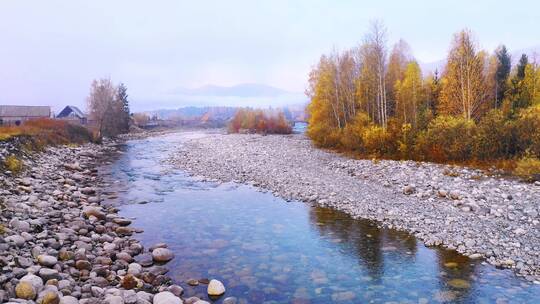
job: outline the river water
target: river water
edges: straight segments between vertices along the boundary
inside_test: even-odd
[[[168,265],[172,279],[185,288],[185,296],[197,296],[207,299],[205,285],[190,287],[185,282],[190,279],[213,278],[221,280],[227,288],[225,296],[214,301],[221,304],[224,297],[235,296],[239,303],[515,303],[540,303],[540,287],[526,282],[508,270],[497,269],[480,261],[473,261],[454,252],[437,248],[428,248],[408,234],[394,230],[377,228],[372,222],[353,219],[345,214],[325,208],[314,207],[298,202],[287,202],[252,187],[230,183],[222,184],[202,181],[170,167],[164,160],[187,139],[204,135],[196,132],[183,132],[127,142],[112,162],[101,170],[110,183],[108,203],[120,205],[120,215],[134,219],[133,226],[145,231],[135,236],[147,247],[159,242],[166,242],[177,256]]]

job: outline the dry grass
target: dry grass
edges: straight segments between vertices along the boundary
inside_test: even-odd
[[[10,155],[5,159],[4,164],[5,168],[15,174],[17,174],[23,169],[23,165],[22,161],[18,159],[15,155]]]
[[[79,144],[95,140],[91,131],[81,126],[71,124],[65,121],[49,119],[38,119],[25,122],[22,126],[8,126],[0,127],[0,141],[5,141],[17,136],[31,136],[35,143],[34,147],[27,147],[33,149],[42,148],[48,145],[67,144]]]

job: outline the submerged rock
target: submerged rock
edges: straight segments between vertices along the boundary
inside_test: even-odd
[[[154,261],[163,263],[172,260],[174,257],[174,255],[172,251],[167,248],[157,248],[152,251],[152,256]]]

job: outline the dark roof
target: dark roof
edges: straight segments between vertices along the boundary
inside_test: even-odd
[[[87,116],[78,108],[79,107],[67,105],[57,116],[57,118],[59,118],[68,117],[72,112],[76,117],[80,118],[84,118]]]
[[[0,105],[0,117],[50,117],[51,109],[49,106],[28,106],[6,105]]]

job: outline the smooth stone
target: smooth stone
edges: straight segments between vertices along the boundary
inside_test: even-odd
[[[153,300],[153,304],[181,304],[184,302],[179,298],[177,297],[172,293],[168,291],[164,291],[159,293],[154,296]]]
[[[37,259],[39,264],[46,267],[52,267],[58,263],[58,262],[57,258],[49,255],[39,255]]]
[[[174,257],[174,255],[172,251],[166,248],[157,248],[152,251],[152,256],[154,261],[159,262],[167,262],[173,259]]]
[[[106,303],[111,304],[124,304],[124,299],[120,296],[114,295],[106,298]]]
[[[36,298],[36,291],[30,282],[22,281],[16,285],[15,292],[17,298],[28,300],[32,300]]]
[[[76,298],[72,296],[63,296],[60,300],[60,304],[79,304],[79,300]]]
[[[26,282],[30,283],[36,292],[42,289],[44,285],[42,278],[39,277],[33,274],[27,274],[20,279],[20,282]]]
[[[218,280],[213,279],[209,282],[207,290],[208,295],[213,296],[219,296],[225,293],[226,290],[224,285],[223,284],[223,283]]]
[[[176,285],[172,285],[168,287],[167,290],[174,294],[174,295],[179,297],[183,294],[184,290],[181,286]]]
[[[60,304],[79,304],[79,302],[76,297],[70,296],[63,296],[60,300]]]
[[[131,274],[126,274],[121,280],[120,284],[123,288],[128,289],[132,289],[138,286],[138,280]]]
[[[57,270],[54,269],[42,268],[39,271],[39,276],[45,281],[52,279],[61,279],[59,274]]]
[[[60,302],[60,298],[57,292],[51,291],[49,291],[44,294],[41,304],[59,304]]]
[[[78,260],[77,262],[76,260],[75,267],[79,270],[90,270],[92,269],[92,265],[89,261],[85,260]]]
[[[87,218],[91,218],[89,217],[93,216],[100,220],[105,220],[106,218],[106,216],[104,212],[103,214],[101,207],[87,206],[83,208],[83,213]]]
[[[12,244],[18,247],[22,247],[26,242],[25,238],[19,235],[13,235],[6,237],[5,240],[8,244]]]

